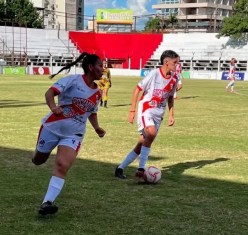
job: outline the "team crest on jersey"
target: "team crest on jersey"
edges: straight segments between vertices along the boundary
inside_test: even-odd
[[[39,146],[42,147],[44,146],[45,142],[45,140],[41,138],[40,138],[39,142]]]
[[[66,107],[63,107],[63,113],[64,117],[68,117],[66,118],[70,117],[73,117],[75,114],[75,112],[72,107],[68,106],[64,106]]]

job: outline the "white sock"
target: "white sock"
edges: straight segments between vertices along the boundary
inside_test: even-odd
[[[50,180],[47,192],[43,201],[43,203],[48,201],[53,202],[54,202],[57,197],[60,193],[63,187],[64,183],[65,180],[61,178],[54,176],[52,176]]]
[[[150,151],[150,148],[143,146],[142,145],[141,151],[139,164],[139,168],[141,168],[145,169],[146,162],[147,162]]]
[[[133,150],[126,156],[126,157],[122,163],[120,164],[118,168],[124,169],[125,168],[135,160],[138,156]]]

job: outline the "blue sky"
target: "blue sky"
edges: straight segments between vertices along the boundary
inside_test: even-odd
[[[156,4],[160,1],[158,0],[85,0],[85,5],[84,14],[88,16],[91,16],[96,15],[96,9],[101,8],[108,8],[125,9],[129,9],[133,10],[134,14],[134,16],[138,16],[143,15],[155,13],[156,12],[152,9],[152,5]]]

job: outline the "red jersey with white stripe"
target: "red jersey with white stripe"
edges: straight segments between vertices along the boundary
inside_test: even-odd
[[[77,134],[84,134],[86,129],[86,122],[88,118],[92,113],[96,113],[98,110],[98,105],[102,94],[96,85],[95,89],[90,88],[86,83],[84,77],[79,74],[75,75],[71,75],[63,78],[54,83],[51,88],[58,94],[58,105],[63,108],[63,113],[59,115],[55,115],[54,113],[50,112],[42,121],[44,127],[49,129],[52,132],[58,135],[65,136],[69,136]]]
[[[161,68],[157,68],[159,69],[152,70],[143,80],[138,83],[138,89],[144,92],[139,102],[138,109],[138,113],[139,117],[144,116],[142,115],[147,115],[153,118],[161,120],[165,112],[167,100],[168,100],[169,96],[173,96],[176,88],[177,82],[177,77],[175,73],[171,72],[171,76],[168,78],[164,77],[163,72],[162,74]]]
[[[231,65],[229,72],[229,79],[231,80],[235,80],[235,65]]]

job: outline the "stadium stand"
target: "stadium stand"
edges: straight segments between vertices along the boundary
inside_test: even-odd
[[[94,53],[98,54],[101,58],[106,58],[110,61],[119,60],[122,64],[122,68],[141,69],[145,64],[148,59],[149,59],[153,52],[162,41],[162,34],[152,34],[118,33],[94,33],[74,32],[70,32],[69,36],[72,42],[78,47],[81,52],[86,51],[90,53]],[[131,64],[129,64],[129,58],[131,58]]]
[[[234,57],[238,60],[237,67],[237,71],[247,71],[248,65],[247,67],[248,60],[247,56],[248,52],[248,47],[247,42],[240,42],[237,40],[233,40],[228,37],[221,37],[220,39],[216,38],[217,34],[213,33],[194,33],[188,34],[183,33],[179,34],[164,34],[162,43],[159,46],[155,51],[144,67],[148,69],[159,67],[159,60],[161,53],[165,50],[170,49],[175,51],[180,54],[182,65],[184,70],[211,70],[225,71],[229,69],[230,65],[230,58]]]
[[[69,33],[65,31],[36,29],[26,28],[10,27],[0,26],[0,57],[5,61],[7,65],[17,66],[21,65],[32,66],[62,66],[66,63],[73,61],[74,57],[78,56],[79,52],[74,44],[70,42],[68,34]]]
[[[135,70],[146,69],[150,69],[159,67],[159,58],[163,51],[168,49],[174,50],[180,55],[183,68],[185,70],[204,72],[228,71],[230,64],[230,58],[235,57],[238,61],[236,66],[238,71],[248,71],[248,58],[247,60],[248,48],[247,41],[241,41],[233,40],[227,37],[216,38],[217,34],[211,33],[175,33],[165,34],[119,33],[99,33],[58,30],[50,30],[10,27],[0,26],[0,58],[3,63],[10,66],[46,66],[58,69],[73,60],[83,51],[97,54],[103,58],[107,58],[111,63],[112,68],[121,69],[131,69]]]

